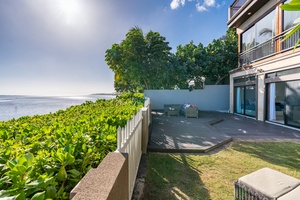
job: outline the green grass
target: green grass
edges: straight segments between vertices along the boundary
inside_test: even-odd
[[[234,199],[234,191],[233,182],[241,177],[264,167],[268,167],[289,175],[300,179],[300,144],[288,142],[266,142],[262,143],[248,142],[243,142],[235,144],[229,148],[212,155],[182,154],[173,154],[149,153],[148,157],[146,183],[145,184],[144,199],[199,199],[204,200],[208,199],[219,200],[227,200]]]

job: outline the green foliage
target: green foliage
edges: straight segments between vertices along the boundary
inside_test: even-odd
[[[158,32],[149,31],[145,36],[140,28],[136,27],[130,30],[126,35],[126,38],[119,44],[113,44],[111,48],[106,51],[105,59],[108,65],[113,71],[115,74],[115,80],[114,82],[115,90],[120,92],[129,91],[140,91],[146,89],[158,89],[162,87],[166,88],[170,88],[170,73],[173,71],[172,58],[170,51],[172,49],[168,46],[168,42],[165,41],[165,37],[161,36]]]
[[[238,63],[237,42],[237,36],[234,29],[228,29],[225,36],[219,39],[215,40],[206,47],[201,44],[195,45],[192,40],[189,44],[183,45],[179,45],[175,54],[171,54],[166,38],[162,36],[157,32],[149,31],[145,36],[140,28],[136,27],[127,32],[125,39],[119,44],[113,44],[111,48],[106,51],[105,59],[109,67],[115,74],[114,86],[116,91],[122,92],[129,91],[142,91],[146,89],[172,89],[177,88],[186,89],[190,87],[189,82],[193,81],[195,83],[192,89],[199,89],[203,88],[203,80],[206,79],[206,83],[211,84],[228,84],[228,78],[229,70],[236,68]]]
[[[206,47],[206,51],[208,55],[209,62],[206,68],[204,75],[206,78],[206,83],[211,84],[229,83],[229,79],[225,80],[229,75],[229,71],[237,67],[238,61],[238,47],[237,34],[235,33],[235,29],[228,29],[225,36],[216,40],[214,40]]]
[[[197,47],[192,41],[188,44],[184,46],[180,45],[177,48],[176,57],[178,61],[180,66],[184,67],[185,71],[185,77],[181,77],[185,80],[185,86],[181,84],[181,88],[187,88],[187,80],[194,80],[195,84],[195,88],[201,87],[201,83],[204,77],[206,84],[219,84],[224,83],[226,84],[230,82],[227,78],[230,70],[237,67],[238,59],[238,55],[237,51],[238,47],[237,34],[235,33],[235,29],[228,29],[225,36],[216,40],[214,40],[205,48],[200,42]]]
[[[34,200],[55,199],[68,199],[70,191],[87,172],[90,168],[98,166],[106,154],[116,149],[116,131],[119,126],[123,127],[130,118],[143,106],[144,100],[143,94],[135,94],[127,93],[110,100],[99,99],[95,103],[88,101],[79,106],[73,106],[63,111],[61,110],[53,114],[29,117],[27,116],[5,122],[0,122],[0,199],[30,199]]]
[[[209,61],[204,47],[200,42],[198,46],[196,46],[192,41],[188,44],[183,46],[179,45],[177,48],[176,56],[178,60],[179,64],[185,68],[185,77],[183,77],[184,82],[185,80],[185,85],[180,85],[181,88],[187,88],[188,86],[188,80],[194,80],[195,82],[195,89],[200,88],[201,88],[200,83],[201,85],[203,75],[204,75],[205,68],[208,64],[207,62]]]
[[[293,11],[300,11],[300,0],[292,0],[290,3],[284,4],[280,6],[282,10]],[[290,32],[289,31],[283,40],[284,41],[288,39],[290,37],[295,33],[300,30],[300,19],[298,18],[294,23],[299,25],[295,26]],[[294,51],[296,48],[300,43],[300,40],[299,38],[294,47]]]

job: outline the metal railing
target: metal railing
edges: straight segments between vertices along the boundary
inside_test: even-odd
[[[300,38],[300,30],[299,30],[292,35],[286,40],[282,42],[281,43],[281,51],[282,51],[294,48],[294,47],[296,43]],[[292,29],[289,29],[289,30],[285,32],[281,35],[280,36],[280,41],[282,41],[286,34],[286,33],[290,31]]]
[[[265,58],[284,51],[292,49],[300,37],[300,31],[298,31],[286,40],[283,43],[282,41],[284,38],[287,32],[289,32],[292,28],[268,40],[263,43],[257,45],[239,54],[239,67],[241,67],[245,65],[248,65],[254,62]],[[279,41],[280,46],[280,50],[276,51],[276,46]]]
[[[276,51],[276,43],[275,38],[273,38],[265,42],[255,46],[239,54],[239,66],[242,66],[250,64],[255,61],[259,59],[261,59],[274,54]]]
[[[242,7],[247,0],[236,0],[229,8],[229,19]]]

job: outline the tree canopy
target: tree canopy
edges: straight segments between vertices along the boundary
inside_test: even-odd
[[[177,88],[186,89],[190,87],[189,83],[193,82],[193,88],[202,88],[204,80],[209,84],[221,84],[228,83],[228,74],[229,70],[236,68],[238,60],[237,47],[237,36],[234,29],[228,29],[225,36],[215,40],[206,47],[201,44],[195,45],[192,40],[189,44],[178,46],[175,53],[171,53],[171,48],[165,38],[157,32],[149,31],[145,36],[140,27],[134,27],[126,34],[126,38],[119,44],[113,44],[111,48],[106,51],[105,61],[115,74],[114,86],[116,91],[120,92],[129,91],[140,91],[146,89],[172,89]]]
[[[237,36],[234,29],[228,29],[225,36],[213,41],[206,48],[206,52],[208,53],[209,63],[207,66],[204,76],[206,77],[206,84],[218,84],[222,83],[224,84],[229,83],[228,75],[230,70],[237,67],[238,59],[238,54],[237,49],[238,45]]]
[[[172,57],[170,52],[171,48],[166,41],[166,38],[162,36],[157,32],[149,31],[145,36],[139,27],[134,27],[126,34],[126,38],[119,44],[113,44],[112,48],[107,50],[105,59],[110,68],[114,71],[115,75],[115,82],[114,82],[116,91],[134,91],[146,89],[158,89],[165,86],[169,87],[173,78],[169,76],[172,71]]]

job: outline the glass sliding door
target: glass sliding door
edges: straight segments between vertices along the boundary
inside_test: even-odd
[[[274,83],[271,83],[267,85],[268,95],[268,102],[267,119],[270,121],[272,121],[280,123],[284,123],[285,111],[285,82],[278,82]]]
[[[244,87],[235,87],[235,112],[240,114],[244,114]]]
[[[235,113],[252,116],[255,117],[256,115],[256,92],[255,85],[251,85],[249,86],[243,86],[235,87]]]
[[[296,81],[290,81],[286,83],[286,124],[291,126],[300,127],[300,81],[298,80]]]
[[[256,93],[255,86],[253,85],[249,86],[245,86],[245,114],[251,116],[256,116]]]

